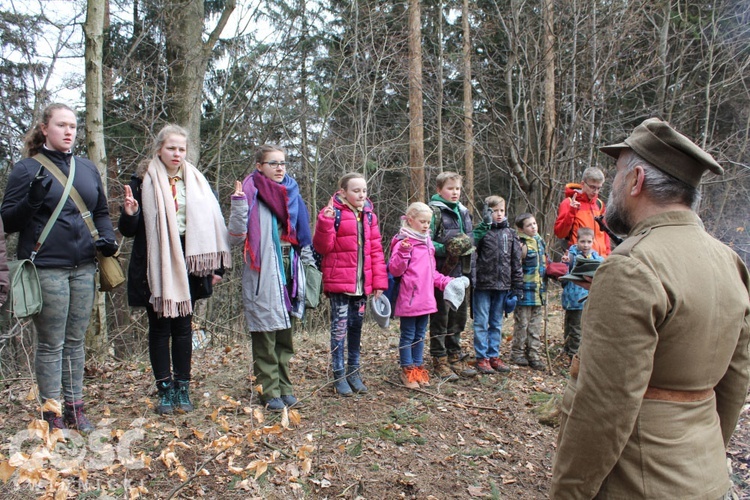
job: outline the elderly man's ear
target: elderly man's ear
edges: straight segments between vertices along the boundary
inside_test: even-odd
[[[645,172],[642,166],[638,165],[633,169],[632,174],[627,181],[630,187],[630,196],[636,196],[640,195],[643,189],[643,185],[645,178]]]

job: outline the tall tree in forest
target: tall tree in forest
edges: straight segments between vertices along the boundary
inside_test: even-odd
[[[556,113],[555,79],[554,26],[554,0],[542,0],[543,4],[543,62],[545,70],[544,83],[544,148],[542,160],[551,172],[556,172],[553,163],[555,159],[555,135]]]
[[[409,116],[410,120],[409,131],[409,161],[411,186],[409,192],[409,201],[425,201],[424,150],[424,128],[422,78],[422,51],[421,28],[421,12],[419,0],[409,0],[408,36],[409,44]]]
[[[475,212],[474,193],[474,142],[473,119],[472,77],[471,62],[471,38],[469,16],[469,0],[463,0],[462,15],[463,19],[462,23],[463,37],[463,104],[465,155],[465,179],[464,188],[468,201],[470,210]]]
[[[107,0],[87,0],[87,14],[83,29],[85,37],[85,96],[86,112],[85,116],[86,144],[87,156],[97,166],[106,192],[107,188],[107,166],[103,126],[104,118],[103,87],[103,39],[106,5]],[[92,320],[86,334],[86,346],[92,353],[101,354],[106,352],[108,334],[107,329],[105,293],[99,292],[95,301]]]
[[[106,189],[107,176],[106,171],[106,157],[103,127],[103,116],[104,112],[103,99],[103,73],[102,69],[103,53],[103,35],[106,4],[106,0],[87,0],[87,14],[83,29],[85,37],[85,94],[86,116],[85,120],[87,156],[98,168]]]
[[[202,40],[205,17],[205,0],[166,0],[163,9],[166,17],[165,24],[166,54],[168,72],[167,93],[167,115],[170,120],[186,128],[191,142],[188,149],[188,159],[195,164],[200,156],[199,140],[200,136],[201,109],[204,80],[213,48],[216,44],[235,7],[235,0],[226,0],[219,19],[206,41]]]

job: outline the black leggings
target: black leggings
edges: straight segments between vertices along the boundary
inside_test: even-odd
[[[158,317],[150,304],[147,308],[149,324],[149,356],[156,381],[169,380],[174,373],[175,380],[189,381],[191,373],[192,341],[192,314],[175,318]],[[170,338],[171,342],[171,362],[170,359]]]

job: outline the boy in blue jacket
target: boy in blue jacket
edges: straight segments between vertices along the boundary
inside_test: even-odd
[[[564,351],[570,358],[578,352],[581,339],[581,322],[583,306],[588,295],[588,290],[570,281],[563,282],[562,305],[565,311],[564,326]],[[568,265],[569,273],[573,268],[578,257],[590,258],[598,260],[604,260],[593,248],[594,238],[594,229],[586,227],[580,227],[577,232],[577,243],[571,246],[561,260]]]

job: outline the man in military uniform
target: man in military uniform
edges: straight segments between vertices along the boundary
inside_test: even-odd
[[[719,499],[730,489],[725,452],[747,394],[749,377],[750,303],[748,269],[731,249],[708,235],[694,210],[700,197],[698,186],[706,169],[720,175],[724,171],[712,157],[660,119],[651,118],[640,124],[624,142],[600,149],[618,160],[605,221],[616,232],[629,235],[597,270],[583,316],[579,369],[571,368],[571,379],[565,392],[557,452],[553,467],[551,498],[672,498]]]

